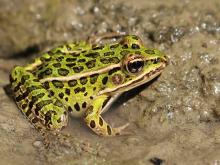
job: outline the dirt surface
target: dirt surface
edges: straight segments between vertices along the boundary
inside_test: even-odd
[[[180,1],[171,0],[165,1],[154,0],[150,2],[138,0],[126,0],[110,1],[93,0],[89,1],[75,0],[66,1],[60,0],[25,0],[21,1],[11,0],[0,0],[0,36],[1,40],[0,49],[0,133],[0,164],[4,165],[43,164],[63,165],[84,164],[97,164],[156,165],[165,164],[170,165],[195,164],[220,165],[220,159],[220,23],[220,0]],[[77,40],[84,40],[93,33],[104,33],[109,31],[115,31],[138,35],[142,38],[146,46],[156,48],[166,53],[170,60],[170,64],[159,78],[139,88],[126,93],[116,102],[121,105],[113,107],[111,111],[107,112],[104,116],[113,125],[119,125],[130,122],[125,135],[111,138],[100,137],[91,132],[82,121],[71,118],[68,127],[63,130],[60,136],[52,137],[48,148],[44,146],[42,136],[34,129],[17,108],[8,91],[9,74],[14,65],[23,65],[44,51],[66,42]]]

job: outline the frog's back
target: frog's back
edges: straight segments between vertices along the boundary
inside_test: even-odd
[[[46,78],[49,77],[59,77],[70,76],[74,74],[89,72],[92,72],[109,66],[113,64],[117,64],[120,63],[122,57],[121,50],[121,45],[117,44],[113,44],[115,45],[108,45],[98,46],[88,50],[83,50],[79,52],[72,52],[71,50],[63,52],[59,49],[52,52],[45,53],[47,54],[45,55],[49,55],[50,59],[43,59],[43,56],[41,60],[45,62],[44,63],[33,71],[34,74],[40,79]]]

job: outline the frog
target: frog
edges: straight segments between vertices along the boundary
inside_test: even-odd
[[[12,70],[10,76],[10,81],[14,99],[18,107],[34,127],[40,131],[53,131],[58,132],[62,129],[67,126],[70,115],[77,118],[81,118],[88,127],[96,134],[102,136],[113,136],[122,134],[123,130],[127,127],[129,123],[123,125],[118,127],[113,127],[103,119],[102,114],[110,108],[112,104],[121,94],[148,82],[160,75],[168,63],[168,59],[166,55],[160,51],[156,49],[146,47],[137,35],[128,34],[126,35],[121,35],[119,41],[107,43],[96,42],[89,40],[67,43],[56,47],[44,53],[25,66],[15,66]],[[99,41],[104,40],[101,37]]]

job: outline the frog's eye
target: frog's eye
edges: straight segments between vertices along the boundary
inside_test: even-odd
[[[126,67],[128,72],[131,73],[137,73],[141,71],[143,69],[144,65],[144,61],[141,59],[133,59],[135,60],[128,61],[127,66],[128,67]]]

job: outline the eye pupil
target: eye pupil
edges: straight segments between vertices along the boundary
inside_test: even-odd
[[[128,65],[128,71],[132,73],[136,73],[142,70],[142,69],[144,65],[144,61],[132,61],[134,62],[129,62]]]

